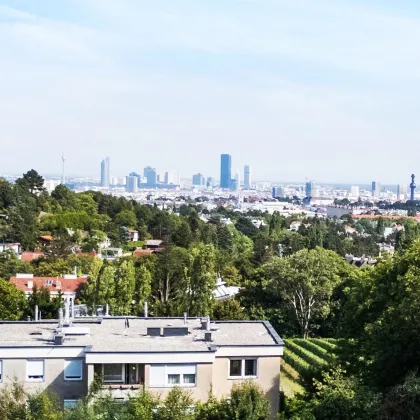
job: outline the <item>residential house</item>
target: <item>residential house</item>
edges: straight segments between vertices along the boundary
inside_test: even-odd
[[[114,260],[123,256],[123,252],[122,248],[108,247],[109,248],[104,248],[100,249],[100,253],[98,254],[101,259],[110,260]]]
[[[157,250],[162,248],[163,242],[164,241],[160,240],[150,239],[152,240],[147,240],[145,244],[146,245],[146,249]]]
[[[0,253],[2,253],[8,250],[10,250],[14,252],[18,255],[22,254],[21,253],[21,244],[19,243],[0,243]]]
[[[137,230],[126,228],[128,227],[124,227],[125,233],[126,231],[128,241],[135,242],[139,241],[139,234]]]
[[[31,295],[35,286],[39,289],[42,287],[48,288],[51,297],[56,297],[61,293],[62,297],[74,301],[81,288],[87,281],[87,276],[79,276],[72,274],[68,274],[58,277],[34,277],[33,274],[23,274],[19,273],[10,278],[10,283],[15,284],[16,288],[24,292],[27,297]]]
[[[347,236],[351,236],[352,235],[357,234],[357,229],[354,228],[350,226],[346,225],[347,226],[344,226],[345,235]]]
[[[229,299],[233,297],[239,293],[240,289],[240,287],[236,286],[226,286],[226,281],[225,283],[220,275],[219,276],[217,280],[216,287],[216,288],[213,292],[213,294],[218,301],[223,300]]]
[[[293,231],[297,232],[299,229],[302,223],[298,221],[293,221],[290,223],[289,230],[289,231]]]
[[[151,249],[148,249],[138,248],[133,252],[133,256],[136,257],[141,257],[147,255],[151,255],[155,253],[155,250]]]
[[[27,391],[51,390],[58,394],[65,406],[73,405],[86,394],[96,374],[100,375],[103,389],[117,400],[125,399],[141,388],[164,396],[175,386],[187,389],[195,400],[207,401],[210,389],[216,397],[227,396],[235,384],[248,380],[254,381],[263,389],[272,406],[272,418],[275,419],[279,406],[279,381],[280,361],[285,345],[268,321],[220,321],[212,322],[207,318],[140,318],[106,317],[95,319],[84,318],[79,323],[76,319],[68,323],[61,321],[41,322],[0,322],[0,370],[1,378],[0,389],[15,378],[23,383]]]
[[[38,249],[33,250],[35,251],[26,251],[22,252],[21,256],[21,260],[26,262],[30,262],[36,260],[45,256],[45,254]]]

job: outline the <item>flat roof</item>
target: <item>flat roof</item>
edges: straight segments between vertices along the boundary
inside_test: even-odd
[[[57,321],[26,322],[12,322],[0,321],[0,348],[23,347],[84,347],[89,346],[91,352],[207,352],[214,346],[280,346],[285,345],[268,321],[211,321],[217,326],[217,330],[212,331],[212,342],[204,342],[204,335],[206,331],[201,329],[201,318],[188,318],[188,336],[152,337],[147,335],[147,328],[179,328],[184,327],[184,318],[136,318],[128,317],[129,323],[129,328],[125,328],[125,317],[104,317],[100,323],[94,318],[87,319],[79,318],[72,325],[76,327],[81,327],[89,329],[89,335],[66,335],[62,346],[54,346],[53,341],[54,332],[57,326]]]

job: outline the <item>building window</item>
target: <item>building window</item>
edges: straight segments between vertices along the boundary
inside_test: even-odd
[[[75,359],[76,360],[65,360],[64,376],[65,380],[69,380],[73,381],[82,380],[83,372],[83,362],[84,361]]]
[[[69,408],[73,409],[76,408],[77,404],[77,400],[75,399],[64,399],[64,408]]]
[[[191,387],[196,385],[196,365],[192,364],[173,364],[169,365],[151,365],[150,370],[150,387],[160,387],[160,388],[177,386],[184,387]]]
[[[27,380],[30,381],[44,381],[44,361],[42,360],[27,360]]]
[[[244,376],[247,377],[255,377],[257,374],[257,360],[255,359],[245,359],[244,361],[245,365],[244,370]]]
[[[53,282],[52,280],[47,280],[44,282],[44,286],[52,286]]]
[[[109,383],[113,382],[122,383],[124,382],[124,365],[122,364],[104,364],[103,367],[103,381],[104,383],[108,382]]]
[[[196,375],[194,374],[183,374],[183,383],[186,384],[191,385],[195,385],[196,381]]]
[[[241,377],[242,375],[242,360],[230,360],[230,372],[229,376],[233,377],[234,376]]]
[[[168,374],[168,384],[171,385],[179,385],[180,383],[180,374]]]
[[[233,379],[242,378],[251,378],[257,376],[257,359],[247,358],[245,359],[231,359],[229,369],[229,377]]]

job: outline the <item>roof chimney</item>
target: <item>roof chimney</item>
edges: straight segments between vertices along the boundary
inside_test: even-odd
[[[209,342],[213,341],[212,340],[212,333],[210,332],[205,332],[204,337],[204,341]]]
[[[60,334],[56,334],[54,337],[54,344],[57,345],[62,345],[64,340],[64,335]]]

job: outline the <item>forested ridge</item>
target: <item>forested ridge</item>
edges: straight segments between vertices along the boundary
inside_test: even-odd
[[[209,211],[191,199],[179,207],[168,201],[163,208],[91,191],[77,194],[60,185],[49,196],[43,188],[43,179],[34,171],[29,171],[13,184],[0,179],[0,242],[19,242],[25,251],[40,248],[45,256],[31,262],[23,262],[11,251],[0,252],[0,318],[5,319],[25,319],[33,314],[33,305],[38,304],[45,317],[56,317],[59,301],[50,298],[48,290],[38,290],[28,301],[8,280],[17,273],[32,273],[37,276],[58,276],[75,271],[89,276],[78,300],[91,308],[108,303],[112,314],[142,315],[144,301],[148,302],[152,316],[208,315],[216,319],[268,319],[286,342],[285,363],[290,364],[289,379],[298,385],[287,395],[283,419],[415,419],[420,417],[420,382],[418,378],[420,349],[419,331],[420,319],[420,229],[418,223],[409,219],[390,221],[382,218],[355,221],[349,216],[338,219],[308,218],[303,214],[290,217],[253,211],[243,215],[226,206]],[[219,273],[227,284],[240,286],[241,292],[233,299],[217,302],[212,293]],[[102,260],[88,253],[95,250],[108,237],[114,247],[121,247],[126,255],[113,261]],[[137,257],[131,255],[136,248],[142,248],[147,239],[161,239],[164,245],[158,253]],[[345,261],[346,254],[375,257],[376,264],[359,268]],[[395,256],[379,255],[379,244],[395,245]],[[130,228],[139,232],[139,242],[128,242],[127,232]],[[292,221],[300,223],[296,231],[290,229]],[[40,240],[43,235],[54,239],[47,243]],[[329,352],[325,339],[332,339]],[[385,229],[392,227],[392,233],[385,235]],[[224,223],[228,217],[233,224]]]

